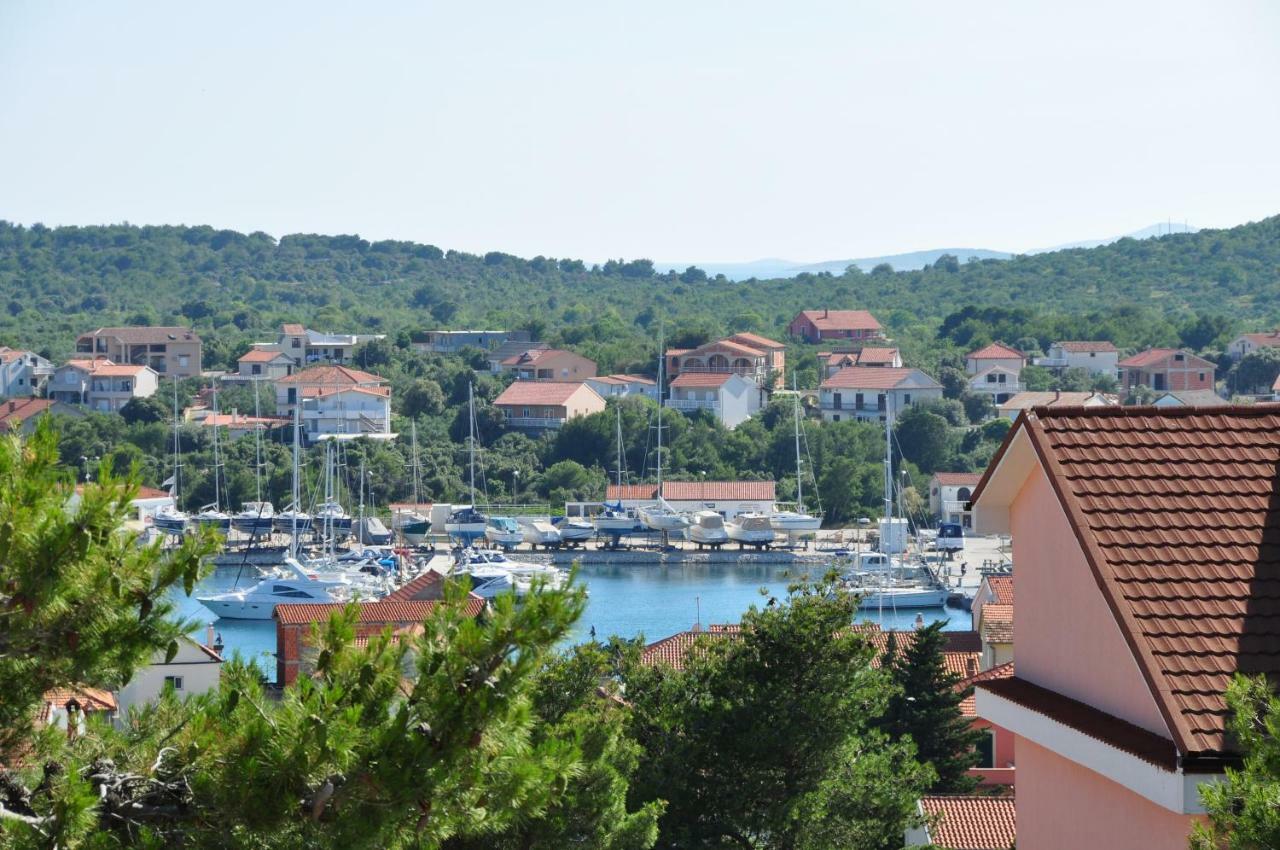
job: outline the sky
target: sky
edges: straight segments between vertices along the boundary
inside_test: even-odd
[[[27,224],[206,224],[245,231],[337,233],[428,242],[448,249],[604,260],[742,261],[771,256],[807,262],[949,247],[1020,251],[1124,233],[1167,219],[1220,228],[1280,213],[1280,2],[1239,0],[1139,2],[862,2],[858,0],[631,0],[327,3],[323,2],[101,3],[0,0],[0,218]]]

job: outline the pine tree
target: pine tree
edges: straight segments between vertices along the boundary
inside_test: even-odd
[[[892,656],[888,668],[894,687],[881,728],[895,741],[909,738],[914,742],[918,760],[932,766],[938,778],[931,791],[944,793],[962,793],[973,789],[974,783],[966,771],[977,763],[976,746],[983,733],[974,731],[958,709],[965,695],[955,687],[960,678],[946,669],[944,658],[946,637],[942,630],[943,623],[938,622],[916,630],[912,641]]]

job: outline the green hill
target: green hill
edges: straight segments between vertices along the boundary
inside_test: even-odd
[[[637,367],[647,360],[660,320],[674,342],[721,331],[748,329],[778,335],[798,309],[828,306],[871,308],[899,335],[913,326],[933,324],[963,308],[1010,308],[1025,316],[1094,316],[1098,321],[1120,309],[1180,325],[1196,314],[1225,316],[1237,325],[1268,326],[1280,320],[1280,216],[1233,228],[1138,241],[1127,239],[1101,247],[960,264],[947,257],[920,271],[801,275],[791,279],[733,282],[692,271],[657,275],[648,260],[614,261],[592,268],[577,260],[523,259],[497,252],[479,256],[408,242],[370,242],[355,236],[290,235],[281,239],[202,227],[161,226],[25,227],[0,222],[0,342],[67,354],[77,333],[103,324],[192,322],[209,340],[208,366],[226,365],[250,339],[264,338],[282,321],[300,321],[321,330],[403,332],[438,326],[528,326],[600,359],[607,368]],[[1104,333],[1123,335],[1123,326]]]

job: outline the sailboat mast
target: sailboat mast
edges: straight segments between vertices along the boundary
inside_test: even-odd
[[[662,448],[662,417],[663,405],[665,365],[664,342],[663,336],[660,332],[659,347],[659,362],[657,392],[659,408],[657,415],[657,496],[660,505],[663,501],[662,480],[663,465]]]
[[[293,466],[290,557],[296,559],[298,546],[298,512],[300,508],[299,463],[300,415],[301,405],[295,405],[294,418],[293,450],[292,457]]]
[[[420,473],[418,449],[416,435],[416,420],[411,423],[411,447],[413,466],[413,481],[412,479],[414,509],[416,510],[419,503],[419,485]]]
[[[262,453],[260,420],[261,416],[260,409],[260,402],[259,383],[256,379],[253,383],[254,388],[255,404],[254,413],[255,421],[254,425],[255,445],[255,488],[256,498],[259,503],[258,508],[259,516],[263,510],[261,504],[262,498],[261,483],[262,461]]]
[[[886,445],[884,491],[885,517],[888,521],[893,519],[893,486],[892,441],[892,418],[890,409],[892,398],[887,396],[885,423],[885,435]]]
[[[617,467],[616,471],[617,477],[617,484],[620,489],[623,485],[623,461],[624,463],[622,432],[621,405],[619,404],[616,409]]]
[[[803,480],[800,438],[800,398],[796,389],[796,380],[793,372],[793,391],[795,395],[795,403],[794,412],[796,469],[797,475],[796,507],[798,512],[804,513],[803,490]]]
[[[175,510],[181,510],[180,499],[180,471],[181,467],[179,429],[178,394],[178,380],[176,375],[173,379],[174,397],[174,421],[173,447],[174,467],[172,493]]]
[[[219,412],[216,384],[212,388],[213,413],[215,418],[215,423],[213,429],[214,488],[215,489],[214,510],[221,510],[220,491],[220,470],[221,466],[217,420]]]
[[[470,382],[468,387],[469,429],[468,443],[470,456],[470,489],[472,508],[474,509],[476,504],[475,493],[475,419],[473,386]]]

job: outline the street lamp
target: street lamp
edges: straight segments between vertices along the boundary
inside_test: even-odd
[[[518,469],[513,468],[512,473],[512,500],[513,504],[518,504],[518,481],[520,473]]]

